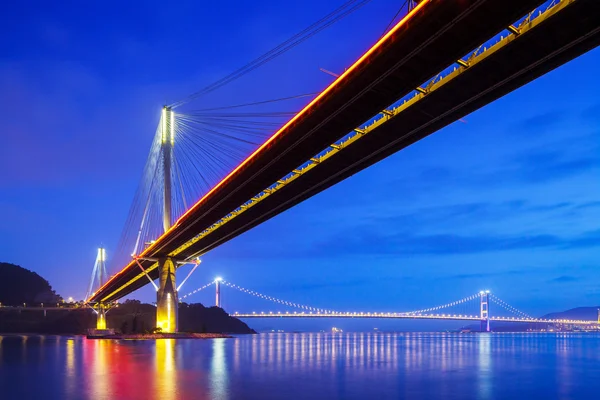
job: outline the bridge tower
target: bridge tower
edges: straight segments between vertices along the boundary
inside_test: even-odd
[[[490,290],[480,291],[480,311],[481,327],[481,331],[490,332],[490,327],[489,304],[489,298]]]
[[[157,328],[161,328],[162,332],[177,332],[178,328],[178,299],[177,288],[175,282],[176,269],[177,265],[176,261],[169,257],[166,257],[159,260],[159,288],[157,294],[157,315],[156,324]],[[174,145],[175,133],[175,121],[174,114],[171,108],[165,106],[162,110],[161,127],[161,145],[164,187],[163,198],[163,225],[165,233],[171,227],[172,215],[171,197],[172,185],[171,181],[172,154]]]
[[[87,293],[86,294],[86,299],[90,297],[96,285],[99,289],[104,284],[108,276],[106,269],[106,250],[103,248],[98,248],[97,255]],[[105,304],[99,303],[93,308],[97,315],[96,329],[107,329],[106,318],[106,312],[108,308]]]
[[[216,297],[215,303],[216,307],[222,308],[221,307],[221,303],[220,284],[223,278],[218,277],[215,279]]]

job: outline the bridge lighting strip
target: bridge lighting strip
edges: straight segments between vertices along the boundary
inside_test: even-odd
[[[180,298],[182,300],[186,298],[191,295],[192,295],[209,287],[214,284],[215,284],[215,281],[211,281],[203,286],[196,289],[189,293],[185,295]]]
[[[407,312],[402,314],[420,314],[438,310],[441,309],[446,308],[465,303],[472,300],[481,298],[479,293],[478,293],[471,296],[464,298],[463,299],[446,304],[426,309],[414,311]]]
[[[304,167],[299,167],[253,197],[248,201],[216,222],[169,254],[169,256],[174,257],[225,224],[287,185],[328,159],[332,157],[391,119],[397,116],[403,111],[416,103],[430,93],[438,89],[448,82],[455,78],[471,67],[511,42],[516,37],[522,35],[546,19],[549,14],[553,14],[576,0],[564,0],[541,14],[525,26],[520,26],[518,34],[510,34],[506,37],[502,37],[499,41],[480,53],[472,55],[466,67],[462,63],[457,62],[460,66],[456,68],[445,77],[437,76],[428,82],[424,89],[419,85],[411,99],[405,100],[395,108],[383,110],[373,118],[381,117],[363,128],[356,128],[350,136],[332,144],[310,160],[304,163]]]
[[[102,302],[109,298],[120,291],[129,286],[139,279],[140,279],[148,274],[155,269],[158,268],[158,262],[156,262],[153,264],[144,271],[140,273],[133,278],[132,279],[115,290],[108,295],[101,299],[100,302]]]
[[[336,313],[336,311],[313,307],[287,301],[276,298],[256,292],[252,290],[247,289],[232,283],[222,280],[221,282],[225,285],[238,290],[245,293],[264,299],[288,306],[293,307],[304,309],[310,311],[315,311],[319,313]]]
[[[231,315],[237,318],[281,318],[285,317],[290,318],[333,318],[337,317],[344,318],[380,318],[403,319],[436,319],[481,321],[482,319],[478,316],[471,315],[441,314],[433,314],[409,315],[400,313],[380,312],[367,313],[363,312],[341,312],[329,314],[325,313],[299,312],[290,313],[290,312],[263,312],[259,313],[233,313]],[[490,317],[489,321],[507,322],[538,323],[557,323],[577,325],[599,325],[598,321],[588,320],[547,319],[531,318],[505,317]]]
[[[550,6],[533,19],[525,19],[517,29],[518,33],[513,33],[512,29],[506,28],[510,32],[506,37],[502,37],[495,43],[477,55],[477,51],[470,56],[467,62],[461,59],[457,61],[458,67],[443,77],[438,75],[433,80],[429,80],[427,84],[418,87],[423,90],[415,89],[412,97],[403,101],[397,106],[391,109],[386,109],[375,115],[382,116],[363,128],[358,128],[354,130],[352,135],[348,137],[330,145],[328,149],[324,149],[319,156],[312,157],[303,168],[298,168],[258,194],[248,201],[216,222],[196,236],[169,254],[170,257],[174,257],[203,238],[267,197],[341,151],[367,134],[382,125],[422,99],[430,93],[438,89],[448,82],[454,79],[470,68],[510,43],[516,38],[530,31],[550,17],[577,0],[563,0],[558,3]],[[193,209],[197,206],[221,184],[226,181],[244,162],[223,180],[185,213],[179,219],[165,234],[176,227],[181,220]],[[142,272],[101,300],[103,300],[117,293],[144,276]],[[342,76],[310,103],[304,110],[313,104],[351,70],[349,69]],[[297,117],[295,117],[274,135],[247,159],[251,158]],[[158,267],[157,262],[145,270],[150,272]],[[352,66],[355,67],[367,54]],[[149,246],[144,253],[153,247]],[[424,1],[420,5],[428,3]]]

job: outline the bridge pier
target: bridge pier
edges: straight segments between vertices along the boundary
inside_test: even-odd
[[[173,259],[168,257],[163,259],[159,260],[159,289],[157,293],[157,304],[156,327],[161,328],[162,332],[172,333],[178,331],[178,307],[179,301],[175,282],[176,264]]]
[[[97,318],[96,329],[99,330],[105,330],[107,329],[106,316],[106,310],[103,305],[100,305],[96,311],[97,313]]]
[[[481,331],[490,332],[489,304],[489,291],[480,291],[480,309],[481,327]]]

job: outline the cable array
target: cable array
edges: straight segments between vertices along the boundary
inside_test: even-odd
[[[196,289],[181,297],[180,300],[182,300],[188,297],[189,296],[197,293],[215,284],[215,281],[211,281],[203,286]]]
[[[249,111],[223,110],[216,112],[208,110],[192,112],[186,114],[173,112],[170,118],[174,138],[170,146],[164,146],[165,111],[159,122],[142,177],[129,212],[115,255],[111,260],[111,270],[117,270],[130,262],[132,256],[138,255],[164,232],[163,222],[165,194],[165,166],[169,162],[171,193],[171,225],[193,204],[205,194],[255,150],[285,120],[295,111],[263,111],[250,108],[265,101],[255,103],[242,104],[235,107],[249,107]],[[266,102],[282,101],[295,98],[294,96],[282,99],[268,100]]]
[[[505,302],[496,296],[492,294],[490,294],[490,300],[499,305],[508,311],[521,317],[528,318],[534,318],[529,315],[519,310]]]
[[[271,301],[277,303],[305,310],[318,312],[325,313],[332,313],[335,311],[303,305],[279,299],[266,295],[250,290],[229,282],[223,280],[221,283],[229,287],[236,289],[241,292],[249,294],[259,298]]]
[[[469,296],[457,301],[442,305],[425,309],[407,312],[404,314],[417,314],[430,312],[439,310],[466,303],[467,302],[476,299],[478,299],[480,295],[479,294],[476,294]]]
[[[349,0],[333,11],[306,28],[291,37],[257,58],[222,78],[206,86],[202,89],[177,102],[170,105],[171,108],[176,108],[195,99],[218,89],[225,85],[234,81],[249,73],[314,36],[315,35],[348,15],[359,9],[372,0]]]

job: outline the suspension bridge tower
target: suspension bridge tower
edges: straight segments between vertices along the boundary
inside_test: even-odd
[[[159,285],[157,293],[157,318],[156,322],[157,328],[161,328],[162,332],[177,332],[178,328],[178,296],[175,280],[177,261],[169,257],[164,257],[159,260]],[[163,227],[165,232],[171,227],[172,215],[171,197],[172,185],[172,160],[175,135],[175,122],[174,113],[171,108],[165,106],[162,110],[161,125],[161,149],[162,157],[164,190],[163,195]]]
[[[481,331],[490,332],[490,325],[489,306],[489,302],[490,290],[480,291],[480,311],[481,327]]]
[[[220,286],[222,279],[223,278],[217,277],[214,282],[215,282],[215,289],[216,294],[215,303],[216,307],[222,308],[221,307],[221,297]]]

